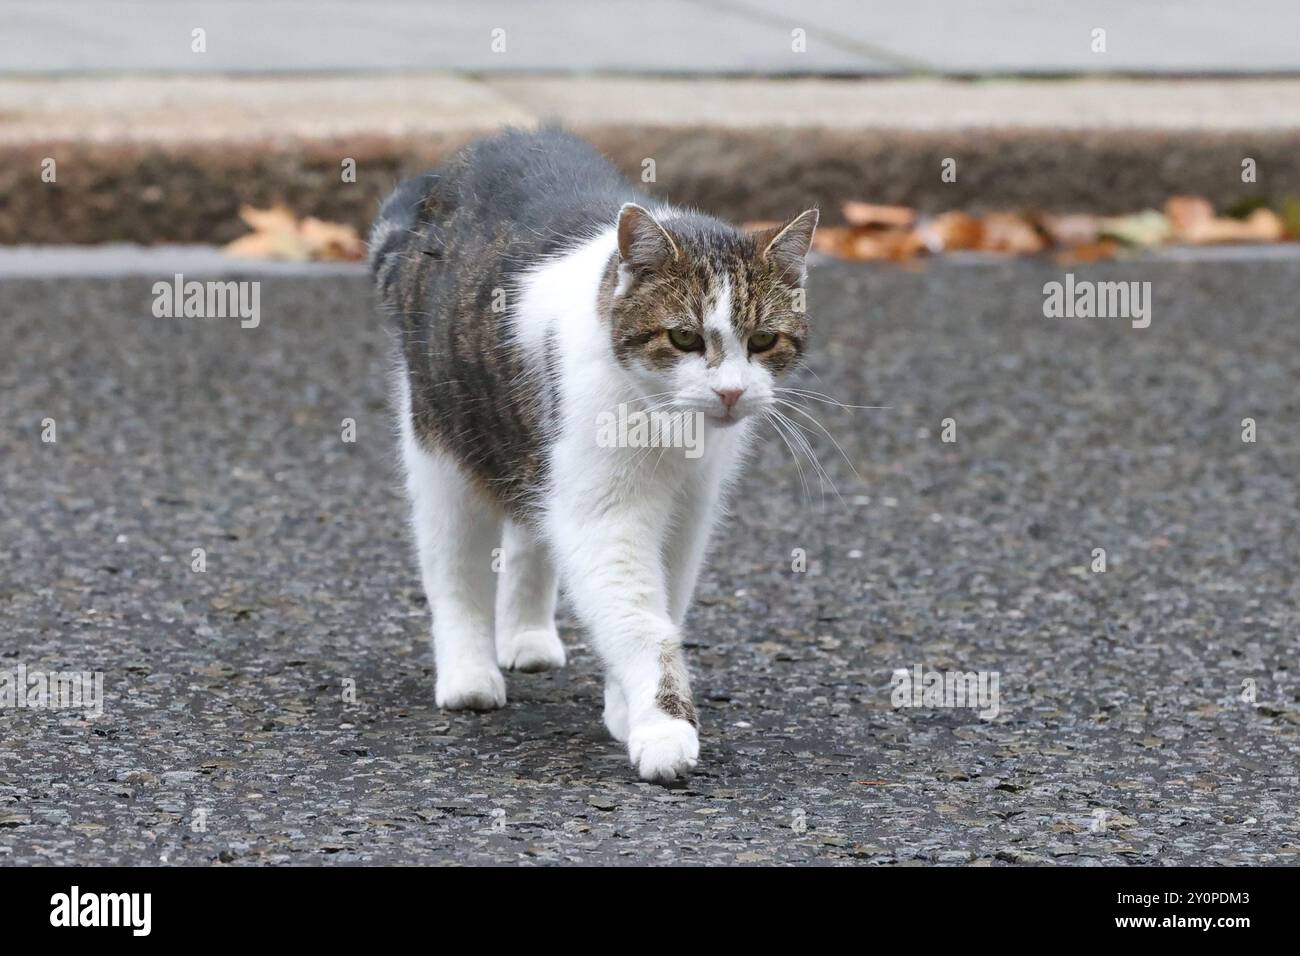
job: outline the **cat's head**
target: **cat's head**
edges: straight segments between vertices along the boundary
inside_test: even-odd
[[[693,214],[674,214],[658,219],[640,205],[623,205],[618,224],[618,263],[605,304],[617,360],[636,377],[655,404],[670,402],[675,411],[702,412],[709,423],[725,427],[765,410],[775,402],[774,382],[797,364],[805,346],[809,325],[804,305],[805,261],[819,216],[816,209],[807,210],[781,226],[754,233],[743,232],[711,218]]]

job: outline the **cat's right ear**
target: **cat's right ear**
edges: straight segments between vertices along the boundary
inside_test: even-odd
[[[677,258],[680,254],[677,245],[668,233],[646,209],[634,203],[626,203],[621,207],[618,224],[618,248],[620,264],[628,266],[634,270],[646,270],[653,269]]]

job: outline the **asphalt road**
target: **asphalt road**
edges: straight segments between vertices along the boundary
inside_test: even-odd
[[[1151,281],[1152,321],[1044,318],[1042,286],[1066,271],[1049,263],[933,264],[921,272],[829,263],[813,271],[811,309],[817,332],[808,386],[877,410],[821,409],[820,417],[855,465],[860,481],[816,429],[810,438],[841,497],[803,485],[787,450],[773,435],[746,476],[689,620],[689,648],[702,722],[702,765],[684,788],[638,783],[600,724],[600,688],[593,650],[565,618],[570,667],[561,673],[509,677],[510,706],[488,715],[440,713],[434,705],[425,607],[406,539],[384,388],[385,344],[362,275],[262,276],[260,326],[244,330],[236,319],[155,319],[150,276],[8,279],[0,285],[0,670],[103,672],[103,716],[29,707],[0,708],[0,863],[587,863],[1072,864],[1295,863],[1300,846],[1297,817],[1300,453],[1300,258],[1266,261],[1151,261],[1075,268],[1077,278]],[[999,714],[987,720],[968,707],[893,708],[891,674],[912,667],[998,674]],[[1245,417],[1256,419],[1258,441],[1240,440]],[[341,441],[342,419],[356,419],[356,442]],[[40,440],[45,418],[55,419],[57,442]],[[1106,549],[1106,572],[1091,571],[1095,548]],[[206,550],[206,571],[192,571],[193,548]],[[956,441],[941,441],[942,419],[954,419]],[[807,571],[792,571],[794,549],[807,552]]]

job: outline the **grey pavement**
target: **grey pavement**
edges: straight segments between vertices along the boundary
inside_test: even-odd
[[[947,133],[1044,130],[1101,135],[1200,131],[1226,135],[1291,133],[1300,128],[1300,78],[1237,78],[1214,80],[1083,78],[1075,80],[1007,78],[975,82],[927,78],[840,79],[820,77],[787,79],[504,76],[482,77],[426,73],[394,75],[295,77],[120,77],[0,78],[0,145],[77,143],[198,144],[201,148],[302,139],[332,139],[349,143],[382,136],[433,137],[558,120],[571,126],[689,131],[763,131],[770,137],[812,130],[831,130],[845,137],[877,131]],[[796,140],[780,143],[791,151],[802,145]]]
[[[12,0],[4,5],[5,29],[0,35],[0,75],[94,72],[254,73],[385,71],[716,73],[875,75],[879,74],[1256,73],[1293,72],[1300,67],[1300,10],[1289,0],[1187,0],[1177,3],[1133,3],[1128,0],[1039,0],[868,2],[854,0],[550,0],[544,3],[503,0],[391,0],[366,4],[337,0],[307,4],[281,0],[209,0],[200,3],[147,0]],[[205,51],[192,51],[192,30],[205,30]],[[1105,52],[1094,51],[1094,29],[1106,31]]]
[[[442,713],[434,705],[425,606],[406,539],[384,388],[385,342],[363,275],[248,275],[261,283],[262,324],[153,317],[151,283],[170,278],[176,259],[157,252],[156,269],[92,278],[7,276],[0,286],[0,396],[0,670],[102,670],[107,698],[102,717],[30,708],[0,710],[0,863],[590,863],[1065,864],[1294,863],[1300,850],[1297,692],[1300,348],[1295,257],[1148,259],[1073,268],[1077,279],[1151,281],[1152,326],[1135,331],[1125,319],[1045,319],[1042,287],[1065,272],[1047,261],[932,263],[919,270],[820,262],[812,272],[810,386],[874,411],[818,407],[860,478],[811,424],[809,438],[843,501],[806,472],[807,492],[787,448],[771,435],[742,482],[687,625],[702,726],[702,764],[684,787],[638,783],[601,727],[598,667],[588,641],[563,617],[571,667],[555,674],[511,676],[509,707],[487,715]],[[1001,711],[989,721],[963,708],[893,708],[890,675],[911,667],[998,673]],[[341,419],[356,419],[357,442],[340,441]],[[1240,441],[1245,417],[1257,421],[1258,442]],[[1090,571],[1094,548],[1107,549],[1107,571]],[[57,443],[40,441],[44,418],[56,420]],[[939,440],[944,418],[955,420],[956,442]],[[192,571],[193,548],[206,549],[206,572]],[[807,571],[791,570],[795,549],[807,552]]]

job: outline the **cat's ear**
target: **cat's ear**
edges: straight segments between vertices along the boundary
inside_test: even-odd
[[[795,286],[802,286],[806,278],[805,259],[811,247],[813,236],[819,220],[819,213],[816,207],[803,212],[784,225],[769,229],[756,236],[761,251],[760,258],[773,264],[784,281]]]
[[[679,251],[673,239],[646,209],[634,203],[626,203],[621,207],[618,225],[618,247],[620,262],[636,269],[652,269],[678,257]]]

